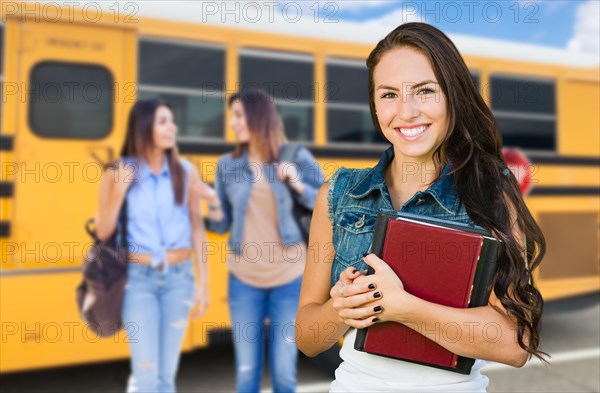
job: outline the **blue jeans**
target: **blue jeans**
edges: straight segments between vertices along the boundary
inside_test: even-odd
[[[127,392],[175,392],[175,379],[180,356],[180,351],[189,319],[189,313],[193,304],[194,290],[195,285],[193,263],[191,259],[172,266],[166,274],[154,268],[133,263],[129,263],[122,315],[127,333],[131,356],[131,372]]]
[[[298,353],[295,342],[295,317],[297,312],[302,276],[288,284],[272,288],[257,288],[244,283],[230,273],[228,292],[230,313],[233,327],[236,365],[236,386],[238,392],[259,392],[263,367],[265,339],[265,319],[269,318],[269,366],[272,378],[274,392],[294,392],[296,388],[296,366]]]

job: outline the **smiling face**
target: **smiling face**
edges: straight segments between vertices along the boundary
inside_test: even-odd
[[[166,150],[175,147],[177,128],[172,111],[167,106],[159,106],[155,113],[153,128],[153,143],[155,148]]]
[[[418,50],[410,47],[399,47],[389,51],[382,56],[373,73],[374,91],[374,102],[380,127],[387,140],[391,142],[394,147],[395,156],[403,161],[409,161],[428,162],[432,160],[433,152],[442,142],[447,133],[448,125],[448,117],[446,99],[438,83],[428,58]]]
[[[234,132],[236,139],[238,143],[248,143],[251,138],[251,134],[248,127],[246,118],[244,108],[240,100],[235,100],[231,105],[231,114],[230,125]]]

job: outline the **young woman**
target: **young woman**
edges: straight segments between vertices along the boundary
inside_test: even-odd
[[[230,232],[226,253],[226,261],[229,267],[228,298],[233,329],[236,361],[236,384],[238,392],[259,392],[261,382],[265,334],[264,321],[269,318],[269,360],[274,392],[295,392],[297,350],[294,338],[294,322],[307,250],[299,227],[292,213],[294,199],[312,210],[318,189],[324,181],[321,169],[307,149],[300,147],[292,163],[278,162],[282,147],[286,142],[281,120],[272,98],[262,90],[248,90],[230,97],[229,103],[232,114],[230,124],[235,133],[238,145],[233,153],[224,155],[218,162],[216,177],[216,191],[202,184],[200,192],[208,201],[209,214],[206,228],[218,233]]]
[[[178,156],[175,140],[177,130],[172,111],[165,102],[154,99],[137,102],[130,112],[125,142],[121,152],[121,160],[107,170],[101,182],[96,228],[97,237],[102,240],[109,238],[116,229],[122,203],[127,198],[127,236],[130,254],[122,316],[126,327],[130,346],[132,372],[128,385],[128,392],[174,392],[181,346],[188,323],[190,310],[194,308],[194,318],[203,315],[207,307],[208,297],[207,270],[203,251],[206,235],[197,195],[193,193],[201,182],[198,172],[192,164]],[[195,249],[200,283],[196,285],[192,255]]]
[[[333,242],[335,255],[310,253],[306,266],[297,321],[299,331],[297,345],[306,355],[313,356],[332,346],[344,334],[344,343],[340,353],[343,361],[331,386],[331,391],[485,391],[489,380],[479,372],[487,359],[520,368],[531,355],[540,356],[538,349],[542,299],[533,284],[531,271],[539,264],[545,249],[544,237],[521,198],[518,185],[503,161],[501,153],[501,137],[491,112],[479,94],[457,49],[441,31],[424,23],[407,23],[395,29],[377,45],[368,58],[370,104],[373,121],[379,131],[391,144],[375,167],[367,169],[339,169],[318,192],[310,235],[310,249]],[[425,301],[405,291],[402,282],[387,264],[369,252],[377,213],[381,207],[484,226],[502,242],[498,266],[488,306],[467,309],[455,309]],[[439,332],[449,323],[463,327],[457,339],[443,334],[427,335],[445,348],[459,355],[477,359],[470,376],[356,351],[353,347],[356,329],[386,321],[402,323],[425,332]],[[368,264],[375,269],[375,275],[363,275]]]

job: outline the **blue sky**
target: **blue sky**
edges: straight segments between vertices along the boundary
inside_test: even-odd
[[[338,2],[339,8],[336,17],[341,20],[364,21],[382,18],[401,9],[408,15],[417,13],[422,20],[434,25],[447,33],[462,34],[563,48],[567,47],[575,34],[575,26],[577,19],[577,9],[591,0],[538,0],[452,1],[368,1]],[[597,24],[600,16],[591,14],[589,18],[590,24]]]

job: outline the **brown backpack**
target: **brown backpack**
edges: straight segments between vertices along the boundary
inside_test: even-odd
[[[116,334],[123,326],[121,316],[127,273],[128,256],[127,229],[127,203],[125,198],[119,217],[117,229],[110,239],[103,242],[99,241],[91,227],[95,219],[89,219],[85,226],[87,232],[94,241],[94,245],[87,254],[83,263],[83,280],[76,290],[76,295],[78,307],[82,319],[87,323],[89,328],[101,337],[108,337]]]

